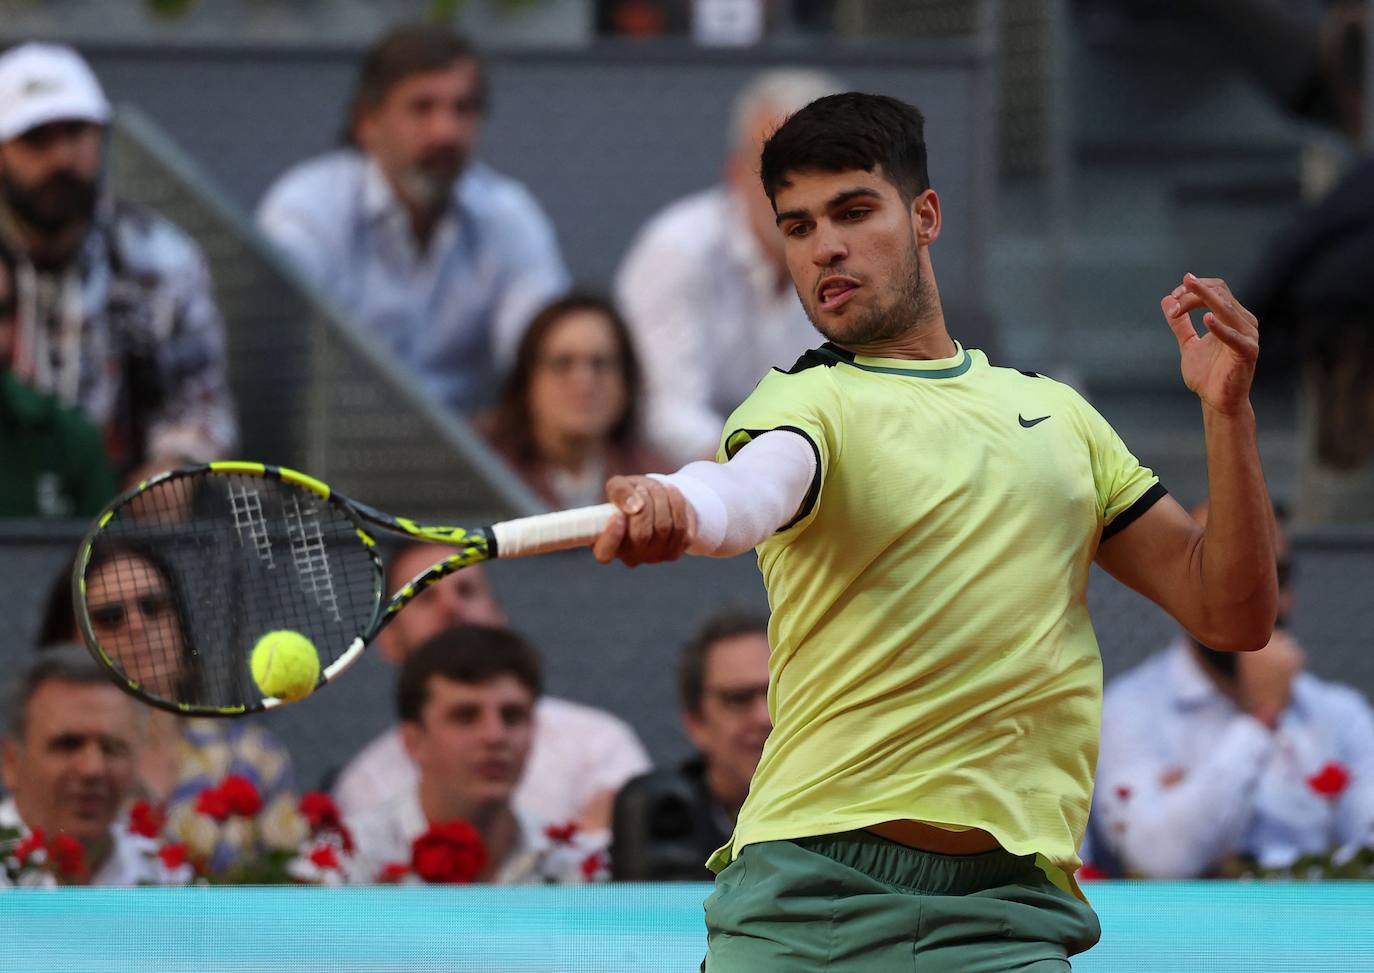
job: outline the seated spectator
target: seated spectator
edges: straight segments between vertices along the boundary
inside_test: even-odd
[[[7,702],[3,758],[3,780],[9,796],[0,805],[0,832],[15,831],[26,836],[40,835],[49,852],[49,866],[61,884],[128,885],[159,883],[162,872],[153,841],[131,834],[120,816],[133,791],[141,717],[137,703],[111,683],[104,669],[79,647],[65,645],[37,655],[18,674]],[[65,837],[77,843],[65,854],[61,843]],[[6,884],[6,868],[0,863],[0,885]]]
[[[526,772],[513,798],[519,811],[534,819],[556,822],[575,821],[588,829],[609,827],[611,800],[624,781],[650,767],[649,757],[632,729],[623,721],[600,709],[540,694],[535,706],[534,738]],[[504,627],[507,615],[496,600],[483,566],[473,565],[454,573],[416,597],[379,636],[377,649],[392,663],[400,666],[428,639],[456,624]],[[369,743],[342,771],[335,786],[335,797],[344,814],[356,815],[413,787],[418,773],[406,750],[399,727],[393,727]],[[388,562],[388,586],[393,592],[444,555],[443,548],[428,544],[408,544],[399,549]]]
[[[724,420],[772,366],[787,368],[817,341],[785,266],[781,233],[759,179],[759,160],[763,143],[788,114],[839,88],[831,78],[814,72],[776,71],[763,74],[736,98],[723,183],[673,203],[649,221],[626,254],[616,277],[615,296],[644,359],[648,443],[676,464],[714,456]]]
[[[496,385],[496,364],[508,362],[520,333],[537,308],[564,291],[568,280],[550,222],[526,188],[472,158],[487,105],[487,77],[477,52],[467,40],[436,26],[405,26],[384,35],[366,55],[345,125],[345,146],[287,171],[268,191],[257,213],[258,226],[292,263],[415,373],[420,387],[437,401],[460,411],[490,404]]]
[[[525,770],[533,739],[534,706],[541,689],[540,663],[534,649],[508,629],[460,625],[441,632],[414,651],[402,665],[396,696],[405,750],[418,769],[417,783],[348,821],[355,840],[354,879],[360,882],[376,881],[391,863],[411,863],[414,841],[433,827],[461,821],[474,827],[486,851],[485,865],[474,874],[474,881],[497,884],[571,883],[586,880],[582,864],[601,851],[605,840],[575,834],[524,814],[513,805],[514,792]],[[566,844],[575,847],[575,856],[564,854]]]
[[[679,690],[683,727],[698,753],[675,769],[654,771],[628,781],[615,800],[611,859],[613,875],[618,880],[676,880],[709,881],[714,877],[704,864],[711,854],[728,842],[771,727],[767,701],[770,653],[766,620],[747,615],[723,614],[710,620],[682,649],[679,667]]]
[[[16,258],[17,323],[7,340],[9,368],[18,378],[70,407],[79,407],[103,433],[110,460],[120,474],[134,480],[162,469],[220,457],[235,445],[236,421],[226,380],[224,335],[205,262],[198,247],[180,229],[154,213],[112,195],[101,186],[109,105],[88,65],[71,48],[33,43],[17,46],[0,55],[0,244]]]
[[[1302,855],[1325,855],[1346,847],[1374,846],[1374,712],[1357,690],[1304,673],[1305,654],[1286,625],[1292,605],[1292,554],[1280,526],[1278,552],[1281,593],[1280,614],[1271,643],[1255,653],[1215,652],[1183,634],[1168,648],[1111,681],[1105,690],[1098,778],[1084,859],[1107,875],[1178,879],[1234,874],[1241,860],[1251,860],[1262,868],[1284,867]],[[1206,507],[1194,514],[1205,521]]]
[[[115,482],[99,432],[78,409],[69,407],[20,380],[7,365],[16,328],[17,301],[11,260],[0,250],[0,456],[5,457],[0,469],[0,517],[50,517],[93,516],[115,494]]]
[[[298,825],[295,813],[297,801],[292,764],[285,747],[264,727],[252,721],[179,717],[167,711],[149,709],[135,769],[135,793],[165,811],[167,838],[183,843],[214,872],[226,872],[246,850],[263,851],[288,845]],[[127,544],[96,549],[86,574],[93,633],[110,656],[124,663],[126,674],[165,695],[177,695],[168,685],[157,689],[159,680],[197,679],[198,671],[184,653],[190,643],[175,607],[181,603],[174,572],[153,549]],[[200,791],[217,786],[231,773],[251,780],[264,800],[253,828],[220,828],[195,810]],[[40,647],[79,639],[72,607],[69,569],[54,580],[40,629]],[[152,646],[179,646],[186,664],[172,671],[166,664],[166,651],[145,651]]]
[[[614,475],[669,471],[667,462],[640,445],[638,421],[640,372],[635,350],[623,319],[608,303],[590,296],[572,295],[552,302],[535,316],[520,342],[513,367],[505,382],[498,411],[477,424],[495,450],[512,465],[533,490],[555,509],[597,504],[604,500],[604,481]]]

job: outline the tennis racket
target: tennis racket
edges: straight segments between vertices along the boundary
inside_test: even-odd
[[[422,525],[339,495],[313,477],[285,468],[249,462],[216,462],[163,473],[122,494],[103,511],[79,547],[72,580],[77,623],[87,647],[124,689],[149,704],[185,715],[235,716],[271,709],[284,701],[264,694],[253,681],[248,663],[256,641],[269,631],[288,629],[306,636],[319,651],[321,670],[317,689],[350,667],[379,632],[423,590],[463,567],[493,558],[512,558],[590,545],[616,509],[606,504],[522,518],[482,527]],[[383,566],[368,527],[458,548],[413,578],[386,602]]]

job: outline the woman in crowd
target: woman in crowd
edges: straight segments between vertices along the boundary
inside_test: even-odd
[[[561,508],[604,502],[604,481],[613,475],[668,471],[666,462],[642,445],[639,436],[640,369],[625,322],[609,303],[591,295],[573,294],[550,303],[533,318],[522,339],[496,411],[477,421],[477,427],[534,491],[552,507]]]
[[[171,840],[185,842],[193,855],[218,874],[229,870],[244,850],[290,847],[301,838],[292,762],[285,748],[264,728],[251,721],[180,717],[170,712],[149,708],[137,768],[141,796],[166,812],[165,835]],[[198,656],[191,651],[184,614],[188,607],[173,563],[151,545],[128,540],[96,547],[86,570],[88,614],[94,635],[125,676],[145,685],[158,696],[185,696],[197,680],[217,677],[202,671]],[[195,808],[201,791],[218,786],[231,773],[251,780],[262,798],[262,809],[252,824],[236,819],[221,826]],[[40,648],[80,640],[72,602],[70,565],[54,581],[39,632]]]

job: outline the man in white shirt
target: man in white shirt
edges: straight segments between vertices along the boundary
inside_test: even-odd
[[[473,159],[487,102],[485,73],[477,52],[467,40],[435,26],[404,26],[384,35],[366,55],[346,124],[346,146],[289,169],[267,192],[256,215],[260,230],[311,280],[414,372],[423,391],[449,407],[467,411],[490,403],[495,394],[498,364],[508,362],[527,323],[545,303],[566,291],[568,280],[550,221],[526,187]]]
[[[606,835],[580,835],[519,811],[513,804],[514,791],[525,770],[534,735],[534,707],[541,688],[540,662],[533,648],[508,629],[479,626],[456,626],[439,633],[408,657],[402,667],[396,695],[404,749],[419,770],[417,782],[385,802],[349,819],[356,849],[351,867],[355,882],[376,882],[390,865],[408,865],[429,881],[472,881],[501,884],[583,881],[599,874]],[[455,856],[469,865],[462,877],[425,875],[425,864],[414,852],[415,841],[431,829],[464,821],[479,835],[486,854]]]
[[[840,89],[837,81],[812,71],[780,70],[763,73],[737,97],[733,110],[730,150],[723,165],[723,183],[672,203],[647,223],[624,258],[615,280],[615,297],[632,330],[644,368],[646,400],[646,433],[652,446],[676,463],[713,456],[724,420],[772,366],[787,367],[814,342],[814,332],[799,301],[787,269],[772,207],[757,178],[761,145],[789,114],[817,98]]]
[[[525,813],[547,822],[577,821],[589,828],[608,828],[612,798],[626,780],[650,768],[649,756],[630,725],[607,712],[562,699],[542,695],[535,704],[533,740],[526,772],[517,789],[513,803]],[[447,577],[414,599],[380,635],[377,649],[393,664],[400,665],[429,638],[456,624],[503,626],[507,620],[481,565],[473,565]],[[393,726],[366,746],[342,771],[333,792],[343,813],[357,815],[414,787],[418,772],[403,743],[400,726]],[[394,591],[442,556],[442,549],[430,544],[410,544],[396,551],[388,563],[388,587]]]
[[[162,883],[168,880],[153,841],[130,833],[120,815],[134,785],[135,753],[142,725],[136,703],[110,681],[107,674],[82,650],[72,645],[43,650],[17,679],[7,702],[7,723],[3,745],[3,778],[9,795],[0,805],[0,831],[29,835],[41,831],[48,845],[63,834],[75,840],[81,851],[80,862],[60,862],[51,854],[45,871],[29,870],[17,879],[19,884],[83,884],[113,886]],[[10,881],[0,867],[0,886]]]
[[[1285,867],[1300,856],[1374,845],[1374,712],[1359,691],[1304,673],[1305,654],[1284,623],[1291,606],[1291,554],[1281,529],[1278,536],[1280,618],[1270,645],[1255,653],[1216,653],[1186,636],[1177,637],[1166,649],[1111,681],[1105,690],[1098,781],[1083,859],[1108,875],[1177,879],[1216,876],[1246,858],[1265,868]]]

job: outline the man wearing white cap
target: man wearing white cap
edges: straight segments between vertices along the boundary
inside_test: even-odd
[[[10,334],[0,336],[0,349],[9,349],[0,364],[33,387],[83,411],[102,431],[112,462],[127,476],[218,456],[234,446],[236,424],[225,378],[223,328],[202,254],[187,234],[159,216],[103,191],[104,137],[110,106],[90,67],[69,47],[28,42],[0,53],[0,259],[12,265],[18,308]]]

